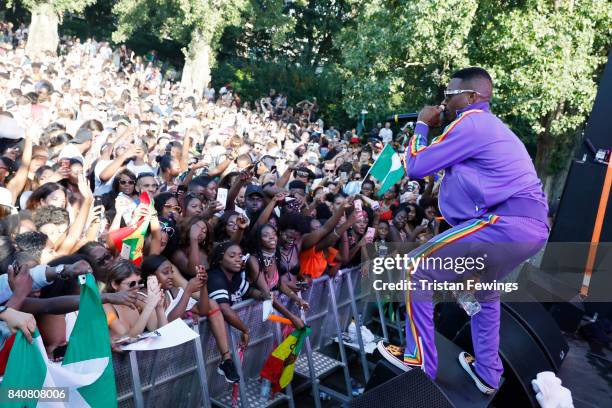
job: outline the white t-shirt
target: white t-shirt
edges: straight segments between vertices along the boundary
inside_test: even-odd
[[[179,289],[176,297],[173,297],[170,291],[166,291],[166,293],[169,297],[171,301],[169,305],[165,311],[165,315],[167,316],[171,313],[181,300],[184,290],[181,286]],[[197,303],[197,301],[191,297],[190,297],[187,304],[186,311],[190,311]]]
[[[105,168],[113,162],[113,160],[99,160],[96,165],[94,169],[95,185],[94,196],[100,196],[107,193],[111,191],[114,178],[114,174],[107,182],[102,182],[100,178],[100,174],[104,171]]]
[[[384,128],[379,131],[379,135],[384,143],[391,143],[393,139],[393,131],[390,129]]]

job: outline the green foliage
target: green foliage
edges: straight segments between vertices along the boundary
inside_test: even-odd
[[[316,97],[321,107],[320,114],[327,123],[345,128],[353,125],[345,113],[340,103],[341,97],[341,81],[337,72],[332,68],[317,74],[313,68],[301,68],[294,65],[226,57],[222,59],[212,73],[214,87],[218,88],[228,83],[239,92],[242,100],[252,102],[267,94],[271,88],[279,92],[287,95],[289,104],[294,104],[306,98]]]
[[[556,7],[548,1],[531,0],[523,7],[502,11],[492,8],[481,10],[479,20],[488,22],[476,29],[474,34],[479,41],[473,43],[470,52],[474,59],[490,69],[496,81],[496,110],[512,125],[519,118],[528,124],[528,131],[522,135],[528,141],[536,140],[538,147],[536,165],[541,173],[555,173],[563,168],[567,161],[552,158],[567,157],[572,147],[575,133],[583,124],[592,107],[597,88],[596,73],[605,62],[612,32],[612,9],[607,1],[559,1]]]
[[[345,29],[338,41],[342,50],[342,68],[345,84],[343,105],[350,115],[355,117],[363,108],[377,115],[394,112],[400,109],[414,110],[439,98],[450,75],[454,70],[469,63],[466,45],[468,36],[478,4],[477,0],[448,0],[444,2],[432,2],[428,0],[396,1],[370,0],[361,4],[360,14],[356,27]]]
[[[96,0],[9,0],[7,3],[7,7],[11,7],[13,1],[19,1],[26,8],[31,11],[42,5],[51,5],[56,13],[61,16],[65,13],[76,13],[81,12],[89,5],[93,4]]]
[[[494,78],[496,89],[492,105],[495,112],[511,125],[529,147],[537,147],[536,166],[541,173],[556,172],[565,166],[566,160],[554,160],[560,157],[568,157],[574,143],[574,136],[583,124],[592,106],[597,87],[597,81],[612,41],[612,8],[607,0],[449,0],[445,2],[433,2],[426,0],[396,1],[370,0],[362,3],[356,27],[346,28],[338,39],[342,53],[342,72],[344,79],[343,106],[352,117],[364,108],[377,114],[416,110],[426,103],[438,103],[443,99],[442,90],[454,70],[470,65],[480,65],[489,70]]]
[[[340,55],[339,49],[334,41],[343,28],[351,25],[357,4],[357,0],[299,0],[295,1],[273,0],[250,0],[245,8],[239,25],[228,27],[222,39],[223,53],[286,63],[315,67],[338,62]]]
[[[240,17],[240,11],[244,6],[245,0],[214,0],[210,1],[188,0],[119,0],[114,6],[113,11],[118,17],[117,29],[113,36],[113,41],[120,42],[131,37],[136,30],[144,29],[154,33],[161,39],[170,39],[186,45],[191,43],[194,38],[215,48],[225,27],[238,21]],[[186,54],[191,50],[183,49]]]

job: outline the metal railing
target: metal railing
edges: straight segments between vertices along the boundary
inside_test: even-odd
[[[241,364],[238,350],[239,332],[228,325],[227,329],[231,354],[241,379],[237,394],[233,385],[228,383],[216,372],[221,358],[206,318],[201,318],[198,324],[192,324],[192,328],[201,335],[194,340],[172,348],[153,351],[134,351],[124,354],[114,354],[113,361],[116,378],[118,401],[119,407],[209,407],[213,404],[228,407],[264,407],[283,403],[294,408],[293,391],[291,386],[269,400],[262,400],[259,395],[260,385],[259,374],[267,358],[282,339],[280,324],[268,321],[262,322],[262,303],[251,300],[247,300],[232,307],[250,330],[250,340]],[[280,300],[285,302],[292,312],[302,314],[302,318],[312,329],[312,334],[308,339],[296,364],[296,376],[301,376],[300,388],[311,387],[315,406],[320,406],[319,390],[344,403],[352,398],[347,356],[343,340],[343,334],[352,320],[358,321],[360,315],[366,316],[369,292],[362,292],[360,283],[361,268],[343,269],[333,279],[326,276],[313,280],[312,285],[300,295],[310,303],[310,310],[304,313],[281,296]],[[321,379],[340,368],[343,372],[346,394],[321,385]],[[358,352],[365,379],[369,378],[369,370],[360,330],[357,330]],[[325,355],[318,350],[337,341],[340,355],[339,360]]]

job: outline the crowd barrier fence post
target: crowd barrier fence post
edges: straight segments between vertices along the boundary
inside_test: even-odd
[[[289,397],[288,402],[289,408],[295,408],[295,404],[291,382],[287,385],[286,390],[286,395]],[[275,323],[274,326],[274,331],[276,342],[279,344],[283,341],[280,327],[280,323]]]
[[[316,408],[321,408],[320,394],[319,387],[319,381],[316,375],[312,354],[312,350],[310,340],[307,336],[304,345],[306,349],[306,353],[310,376],[311,382],[311,387],[313,400]],[[300,316],[303,321],[306,322],[306,316],[304,310],[300,309]],[[296,294],[301,298],[301,291]]]
[[[144,402],[141,383],[140,375],[139,371],[136,351],[130,351],[129,354],[130,364],[132,376],[134,404],[136,408],[144,408]]]
[[[247,379],[246,379],[239,356],[236,349],[236,342],[234,338],[234,331],[232,327],[228,324],[226,324],[228,335],[228,342],[233,361],[237,371],[240,378],[240,382],[238,383],[240,408],[248,408],[247,394],[245,384]]]
[[[349,293],[352,311],[354,319],[356,323],[356,333],[359,349],[360,359],[366,383],[369,379],[369,369],[364,346],[363,339],[361,333],[361,322],[359,318],[357,306],[355,298],[355,294],[351,274],[352,270],[348,270],[346,274],[347,281],[349,288]]]
[[[339,280],[342,278],[342,274],[338,274],[338,276],[328,280],[332,312],[335,323],[338,341],[338,344],[342,362],[346,389],[347,389],[346,402],[352,400],[352,389],[348,367],[348,361],[343,341],[343,334],[339,319],[334,285],[333,281],[337,279]]]
[[[205,365],[202,348],[202,341],[199,336],[198,338],[194,339],[193,342],[196,355],[196,360],[202,395],[202,406],[205,408],[210,408],[210,397],[208,389],[208,385],[206,376]],[[199,324],[193,324],[193,330],[200,336]]]

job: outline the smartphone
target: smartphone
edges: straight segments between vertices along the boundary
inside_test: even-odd
[[[362,201],[360,199],[356,199],[354,202],[354,207],[356,212],[361,213],[363,209],[362,205]]]
[[[375,228],[371,227],[368,227],[366,232],[365,236],[371,239],[373,239],[375,235]]]
[[[98,206],[102,206],[103,205],[102,201],[102,197],[100,196],[96,196],[94,200],[94,207]],[[124,193],[119,193],[122,194]]]
[[[342,172],[340,173],[341,179],[346,179],[344,180],[348,179],[348,175],[347,172]]]
[[[224,209],[226,208],[227,199],[228,195],[228,190],[224,188],[218,188],[216,200],[222,204]]]

